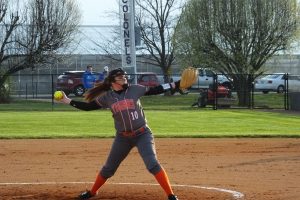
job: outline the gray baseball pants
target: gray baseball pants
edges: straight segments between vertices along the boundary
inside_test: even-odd
[[[100,171],[100,175],[106,179],[112,177],[121,163],[127,156],[133,147],[137,147],[138,151],[144,162],[148,171],[154,175],[159,172],[161,168],[160,164],[157,159],[154,141],[154,139],[150,129],[148,127],[144,133],[138,136],[134,137],[125,137],[117,133],[110,152],[105,164]]]

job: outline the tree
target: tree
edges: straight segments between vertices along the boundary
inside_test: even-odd
[[[171,68],[175,61],[173,41],[172,40],[175,26],[176,26],[179,14],[181,10],[181,2],[184,0],[135,0],[135,25],[140,34],[141,40],[141,45],[137,49],[137,54],[144,58],[142,60],[136,62],[140,64],[151,64],[160,67],[165,77],[165,81],[169,83],[169,76],[171,72]],[[120,59],[116,59],[116,55],[121,54],[121,47],[120,27],[113,27],[108,32],[109,37],[102,34],[98,38],[102,41],[90,39],[97,47],[98,51],[104,52],[108,58],[116,61],[120,61]],[[119,13],[112,13],[116,16],[119,17]]]
[[[174,39],[177,47],[176,54],[184,64],[209,66],[222,73],[230,75],[238,94],[239,101],[239,105],[246,106],[250,104],[250,99],[249,84],[253,83],[254,78],[262,73],[262,67],[266,61],[276,53],[287,49],[293,40],[297,31],[299,19],[299,10],[297,0],[228,0],[189,0],[186,4],[176,28]]]
[[[50,62],[57,58],[57,53],[70,44],[77,30],[81,16],[77,4],[71,0],[31,0],[23,1],[24,5],[18,3],[20,1],[0,0],[0,29],[1,33],[0,38],[0,103],[7,102],[9,99],[9,94],[6,82],[9,76],[21,70],[29,68],[33,69],[38,67],[38,65]]]
[[[141,35],[141,39],[145,47],[145,54],[152,55],[149,57],[149,61],[158,65],[161,69],[165,77],[165,82],[169,82],[169,76],[171,72],[171,67],[175,60],[174,49],[172,42],[172,37],[174,32],[174,28],[177,22],[177,18],[176,12],[179,8],[179,0],[136,0],[136,19],[137,25],[140,29]]]

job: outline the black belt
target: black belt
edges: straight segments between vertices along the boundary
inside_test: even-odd
[[[126,131],[120,133],[125,137],[135,137],[142,134],[146,131],[146,126],[142,126],[142,127],[136,130],[132,131]]]

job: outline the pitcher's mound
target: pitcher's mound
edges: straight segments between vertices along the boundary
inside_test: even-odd
[[[67,200],[76,199],[78,195],[87,188],[90,188],[90,184],[44,184],[42,185],[10,185],[0,186],[0,190],[1,198],[8,200]],[[110,184],[108,183],[102,187],[97,196],[93,197],[92,200],[138,200],[166,200],[167,198],[161,188],[157,185],[144,185]],[[202,199],[211,200],[232,200],[236,199],[231,194],[223,192],[218,191],[195,188],[185,187],[178,187],[174,186],[174,191],[178,197],[182,200],[198,200]]]

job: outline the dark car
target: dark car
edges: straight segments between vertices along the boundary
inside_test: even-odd
[[[156,74],[151,72],[144,72],[142,73],[138,73],[137,78],[137,83],[141,85],[148,86],[156,86],[160,85],[158,78]]]
[[[84,94],[85,90],[82,79],[84,71],[65,71],[63,74],[58,76],[56,86],[56,90],[60,90],[65,92],[66,95],[73,94],[76,96],[81,96]],[[138,73],[137,78],[137,80],[138,84],[146,86],[155,86],[159,85],[159,82],[156,74],[151,72],[141,72],[143,73]],[[99,73],[93,73],[95,76],[96,80],[98,79],[99,75]],[[133,82],[131,81],[129,77],[129,82]]]
[[[128,80],[129,83],[133,84],[135,76],[137,77],[137,84],[143,85],[146,86],[156,86],[160,85],[160,83],[157,74],[152,72],[138,72],[136,75],[132,74],[130,74],[127,76]]]
[[[76,96],[81,96],[84,94],[85,90],[84,86],[83,85],[83,81],[82,79],[84,71],[65,71],[64,73],[58,76],[56,86],[56,90],[60,90],[65,92],[66,95],[73,94]],[[99,74],[97,73],[92,73],[95,74],[95,78],[98,79]]]

